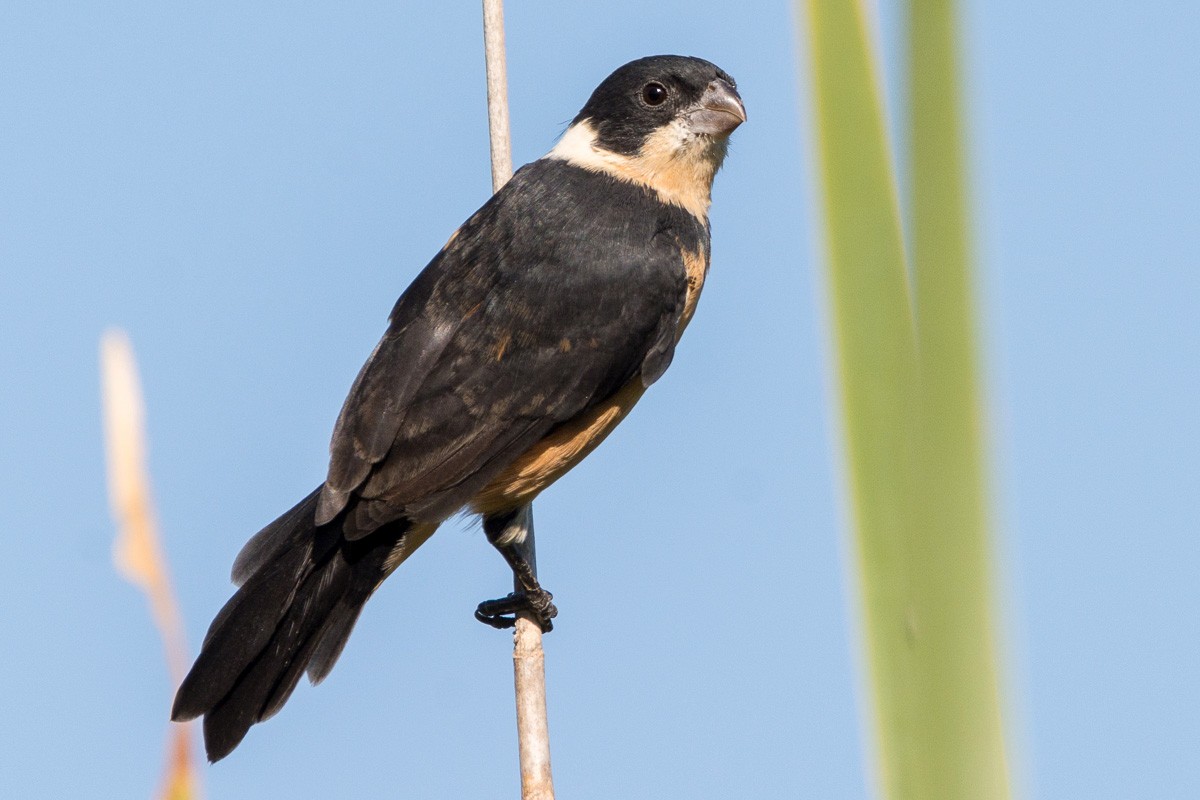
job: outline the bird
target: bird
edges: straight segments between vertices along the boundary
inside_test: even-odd
[[[371,593],[447,520],[461,512],[480,516],[486,538],[510,564],[518,592],[479,605],[474,615],[494,627],[510,627],[518,613],[529,613],[546,632],[558,610],[538,581],[529,549],[533,499],[597,447],[671,363],[677,342],[692,318],[710,264],[710,192],[733,132],[747,117],[734,78],[711,62],[694,57],[663,54],[625,63],[600,83],[548,154],[524,166],[456,231],[396,301],[385,333],[356,377],[334,426],[325,482],[246,542],[231,568],[237,590],[215,617],[193,666],[177,690],[171,716],[176,722],[202,717],[206,754],[212,763],[230,754],[252,726],[279,712],[305,672],[314,686],[330,673]]]

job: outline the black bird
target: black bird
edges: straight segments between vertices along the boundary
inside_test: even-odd
[[[330,673],[369,595],[448,518],[463,509],[482,516],[486,536],[507,560],[522,591],[480,605],[475,616],[498,627],[511,626],[515,612],[528,608],[548,631],[556,611],[523,551],[533,498],[598,446],[670,364],[677,341],[692,316],[710,263],[709,208],[711,183],[726,154],[728,135],[747,118],[733,78],[707,60],[657,55],[623,65],[599,85],[550,154],[522,168],[457,231],[396,302],[387,331],[352,385],[333,432],[329,473],[321,486],[249,540],[234,563],[232,576],[239,589],[215,617],[192,670],[178,689],[171,717],[178,722],[203,715],[206,752],[213,762],[232,752],[250,727],[279,711],[305,671],[314,685]]]

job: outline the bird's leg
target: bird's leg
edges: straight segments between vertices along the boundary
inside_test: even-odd
[[[503,629],[515,625],[516,615],[523,610],[531,612],[544,633],[553,629],[552,620],[558,613],[552,602],[552,595],[541,587],[536,577],[536,559],[531,505],[527,504],[512,512],[484,517],[483,524],[488,540],[503,556],[513,572],[515,591],[506,597],[481,603],[474,614],[478,620],[494,627]]]

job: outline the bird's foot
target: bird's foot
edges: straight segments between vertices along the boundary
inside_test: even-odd
[[[552,594],[539,587],[535,590],[510,593],[507,597],[480,603],[475,613],[476,619],[495,628],[502,629],[514,627],[519,612],[529,612],[545,634],[553,629],[552,619],[559,613],[552,601]]]

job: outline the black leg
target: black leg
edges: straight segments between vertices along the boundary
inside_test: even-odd
[[[481,603],[474,614],[478,620],[497,628],[509,628],[515,624],[517,613],[524,611],[530,611],[544,632],[549,632],[553,627],[552,620],[558,613],[552,602],[552,595],[541,587],[537,579],[532,512],[531,504],[514,511],[499,515],[485,517],[483,521],[485,534],[511,567],[514,578],[514,592],[506,597]]]

